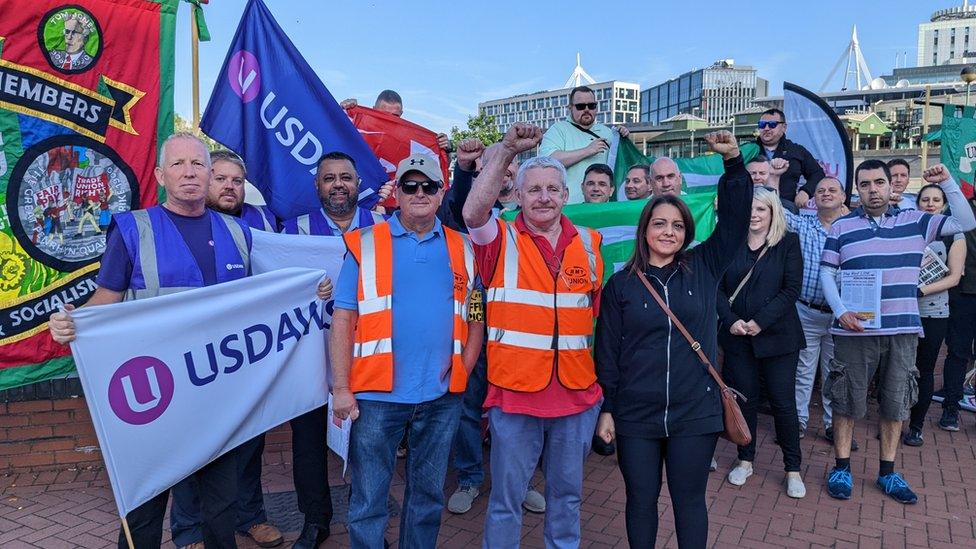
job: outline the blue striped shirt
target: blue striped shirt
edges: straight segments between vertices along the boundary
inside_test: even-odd
[[[917,300],[917,288],[922,255],[926,246],[939,237],[942,228],[948,218],[944,215],[927,213],[917,210],[900,210],[892,206],[877,220],[867,215],[863,208],[858,208],[834,222],[826,240],[821,262],[822,266],[843,271],[858,270],[882,270],[881,311],[881,328],[856,333],[844,330],[835,320],[830,333],[841,335],[886,335],[922,333]]]
[[[800,241],[803,260],[803,276],[799,299],[814,306],[827,306],[819,278],[821,257],[828,234],[817,216],[800,215],[784,210],[787,226],[789,230],[798,234]]]

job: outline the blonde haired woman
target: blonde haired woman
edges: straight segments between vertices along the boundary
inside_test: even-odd
[[[801,454],[799,445],[800,433],[795,402],[795,380],[799,351],[806,346],[795,305],[802,284],[803,268],[799,239],[795,233],[787,232],[783,208],[776,191],[757,186],[753,193],[752,212],[746,245],[735,252],[731,263],[719,285],[717,304],[720,321],[718,336],[725,358],[722,374],[727,384],[743,393],[747,400],[740,405],[754,438],[751,444],[738,448],[738,462],[728,475],[730,484],[742,486],[752,474],[757,440],[756,425],[760,392],[765,396],[773,412],[777,442],[782,450],[786,474],[786,490],[789,497],[802,498],[806,492],[800,473]]]

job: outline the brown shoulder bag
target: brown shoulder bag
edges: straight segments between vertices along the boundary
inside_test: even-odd
[[[736,399],[741,399],[744,403],[746,399],[741,393],[725,384],[704,353],[699,342],[695,340],[670,309],[642,272],[637,271],[638,277],[661,308],[668,316],[688,342],[699,358],[707,367],[708,372],[719,386],[723,411],[724,431],[721,436],[739,446],[746,446],[751,442],[752,436]]]

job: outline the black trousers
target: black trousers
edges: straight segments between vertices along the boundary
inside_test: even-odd
[[[328,420],[327,405],[293,418],[290,423],[293,435],[293,476],[299,509],[304,515],[305,522],[327,526],[331,523],[333,512],[330,488],[328,482],[327,459],[327,428]]]
[[[953,410],[959,410],[959,402],[963,396],[963,385],[967,369],[971,365],[974,354],[974,343],[976,343],[976,294],[964,294],[956,292],[950,292],[950,313],[947,340],[948,353],[944,363],[944,377],[943,381],[945,397],[942,408]]]
[[[740,402],[741,409],[752,434],[752,443],[738,448],[738,458],[744,461],[755,462],[759,397],[764,395],[773,413],[777,441],[782,450],[784,465],[787,472],[800,472],[801,456],[799,437],[799,425],[796,407],[795,386],[799,351],[771,357],[756,358],[749,342],[737,341],[744,338],[737,338],[733,341],[726,340],[725,357],[722,373],[725,383],[739,391],[746,397],[747,402]]]
[[[924,420],[930,406],[934,390],[934,371],[937,359],[948,329],[949,318],[933,318],[921,317],[925,337],[919,339],[916,356],[916,367],[919,371],[918,390],[918,400],[911,410],[909,427],[912,429],[923,430]]]
[[[662,469],[666,463],[667,481],[673,509],[678,545],[683,549],[706,548],[708,532],[708,520],[705,496],[710,462],[719,436],[715,434],[654,439],[620,436],[616,439],[619,466],[624,479],[626,496],[625,519],[629,546],[635,548],[651,548],[655,545],[658,528],[657,504],[662,484]]]
[[[203,523],[203,541],[207,549],[236,549],[235,533],[236,521],[237,481],[238,474],[236,450],[231,450],[193,474],[200,489],[199,490]],[[161,544],[163,522],[170,490],[168,489],[128,513],[126,517],[134,543],[134,549],[158,549]],[[119,549],[129,549],[124,530],[120,529],[118,545]]]

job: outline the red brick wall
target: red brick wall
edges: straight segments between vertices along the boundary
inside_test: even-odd
[[[102,467],[103,461],[84,397],[69,398],[0,403],[0,474],[20,473],[94,466]],[[275,452],[290,462],[291,434],[287,424],[270,431],[266,439],[266,453]]]

